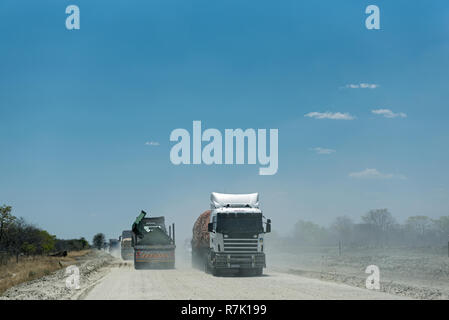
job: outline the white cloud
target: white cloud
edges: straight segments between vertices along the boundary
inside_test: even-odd
[[[375,89],[379,87],[379,85],[377,84],[361,83],[359,84],[348,84],[345,86],[346,88],[355,89]]]
[[[331,154],[336,152],[336,150],[332,149],[317,147],[312,149],[318,154]]]
[[[363,171],[350,173],[349,176],[353,178],[357,178],[376,179],[389,179],[396,178],[401,179],[405,179],[407,178],[403,175],[397,174],[388,174],[379,172],[377,169],[368,169],[368,168],[364,170]]]
[[[159,142],[152,141],[149,141],[145,142],[145,145],[150,146],[158,146],[160,145]]]
[[[336,113],[330,112],[323,112],[325,113],[317,112],[311,112],[304,115],[307,117],[318,119],[323,119],[342,120],[352,120],[356,118],[348,113],[334,112]]]
[[[408,115],[402,112],[398,113],[394,113],[394,112],[388,109],[375,109],[377,110],[372,110],[372,112],[373,114],[382,115],[387,118],[395,118],[397,117],[406,118],[407,116]]]

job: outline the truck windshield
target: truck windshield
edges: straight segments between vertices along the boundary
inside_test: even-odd
[[[216,231],[222,233],[263,233],[262,214],[260,213],[221,213],[217,215],[217,224]]]

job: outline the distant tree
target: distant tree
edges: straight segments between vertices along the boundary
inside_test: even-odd
[[[85,249],[89,248],[89,244],[87,240],[83,237],[82,236],[79,240],[79,241],[81,244],[81,249]]]
[[[54,250],[55,248],[56,237],[52,235],[50,235],[47,231],[43,230],[41,230],[39,231],[40,241],[40,249],[41,253],[46,254]]]
[[[371,227],[372,231],[371,234],[374,233],[374,239],[377,245],[389,243],[393,232],[397,224],[395,220],[391,214],[387,209],[374,209],[376,210],[371,210],[362,217],[362,221],[368,226],[366,227]]]
[[[103,248],[105,243],[105,235],[102,233],[97,233],[93,238],[93,246],[99,250]]]
[[[444,241],[448,241],[449,237],[449,216],[443,216],[438,219],[434,220],[433,222],[437,231],[439,235],[440,236],[438,237]]]
[[[16,218],[11,214],[12,208],[13,207],[9,206],[4,205],[0,207],[0,248],[2,245],[2,240],[4,239],[4,235],[7,228],[13,223]]]
[[[429,217],[425,216],[412,216],[407,219],[405,223],[407,230],[411,231],[418,235],[419,237],[423,237],[426,233],[431,227],[432,225],[432,221]]]
[[[36,254],[37,249],[35,244],[27,243],[29,242],[24,242],[21,247],[21,252],[28,256]]]
[[[369,246],[374,244],[378,245],[380,241],[380,236],[379,232],[375,226],[371,224],[365,223],[356,223],[358,224],[354,224],[353,228],[352,239],[354,243],[355,244],[359,246]]]
[[[328,234],[326,229],[314,223],[309,221],[299,220],[294,227],[294,235],[297,240],[302,243],[312,245],[317,245],[325,243],[328,239]]]
[[[380,231],[381,231],[385,232],[390,230],[396,223],[396,221],[388,210],[389,209],[374,209],[376,210],[371,210],[363,216],[362,217],[362,221],[366,223],[374,226]]]
[[[26,221],[22,218],[17,219],[9,226],[7,234],[7,238],[5,239],[5,243],[8,251],[16,256],[16,262],[19,263],[19,256],[22,251],[23,253],[24,245],[27,241],[28,243],[29,236],[27,233],[28,223],[27,225]]]
[[[87,249],[90,247],[88,242],[85,238],[82,238],[78,239],[66,239],[68,240],[60,239],[56,239],[55,242],[55,249],[58,251],[77,251],[85,249]]]
[[[351,241],[352,236],[354,227],[354,223],[351,218],[350,218],[346,216],[338,216],[334,221],[331,226],[331,230],[337,235],[338,239],[342,241],[347,244]]]

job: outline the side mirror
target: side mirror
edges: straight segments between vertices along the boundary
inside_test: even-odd
[[[208,232],[213,232],[213,223],[208,223]]]
[[[271,231],[271,219],[267,219],[266,228],[266,232],[264,233],[270,233]]]

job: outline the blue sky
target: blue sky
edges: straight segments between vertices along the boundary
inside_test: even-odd
[[[195,218],[209,206],[210,192],[260,192],[265,215],[273,219],[273,229],[283,232],[300,218],[326,224],[339,215],[347,215],[356,219],[371,208],[388,208],[399,221],[413,215],[441,216],[449,214],[448,130],[449,100],[449,3],[445,1],[410,2],[406,1],[185,1],[177,0],[143,1],[35,1],[3,0],[0,4],[0,202],[13,206],[14,213],[63,238],[84,236],[89,239],[98,231],[115,238],[130,225],[141,209],[176,222],[182,238],[188,236]],[[201,120],[204,128],[279,128],[279,170],[275,176],[258,176],[258,166],[174,166],[169,159],[171,131],[176,128],[192,129],[192,120]],[[70,4],[77,4],[81,11],[81,30],[69,31],[65,29],[65,8]],[[381,13],[381,30],[366,30],[364,9],[370,4],[379,5]],[[318,119],[304,116],[312,112],[348,113],[354,120]],[[371,111],[384,109],[407,115],[389,118]],[[349,88],[347,84],[377,84],[376,88]],[[318,154],[315,148],[336,150],[327,154]],[[145,145],[150,141],[159,142],[158,146]]]

